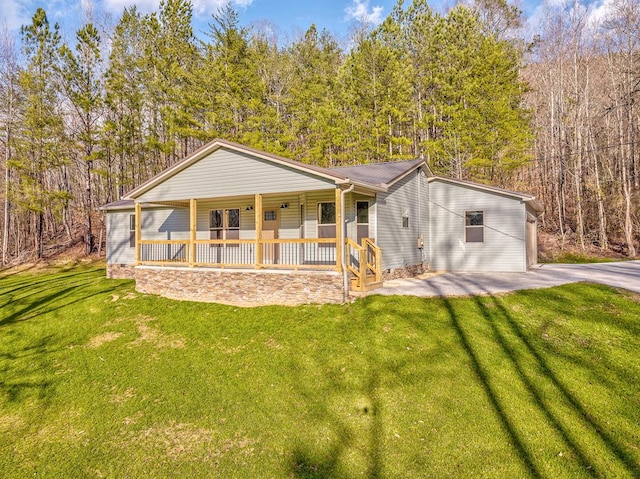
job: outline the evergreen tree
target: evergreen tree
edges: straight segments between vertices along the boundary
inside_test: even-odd
[[[213,42],[206,47],[206,55],[202,70],[199,76],[202,85],[208,93],[206,127],[216,136],[253,145],[256,140],[252,133],[260,130],[260,115],[265,95],[264,84],[260,81],[255,64],[252,60],[247,29],[240,26],[237,12],[228,3],[214,14],[209,35]]]
[[[336,141],[341,126],[339,105],[336,101],[337,91],[337,75],[342,58],[338,44],[326,30],[318,34],[316,27],[312,25],[301,39],[290,46],[291,76],[291,87],[286,104],[291,141],[290,148],[294,157],[315,164],[332,164],[336,162]]]
[[[86,253],[90,254],[93,249],[94,241],[92,230],[92,213],[95,207],[93,189],[94,189],[93,166],[96,156],[96,147],[99,141],[100,126],[99,121],[102,116],[103,92],[102,88],[101,67],[100,36],[92,23],[81,28],[76,35],[76,54],[66,44],[60,48],[62,88],[72,109],[69,125],[72,144],[71,151],[73,157],[77,159],[78,169],[84,174],[83,189],[85,193],[82,199],[85,221],[85,232],[84,236]]]
[[[145,45],[143,61],[145,65],[146,81],[146,97],[150,126],[148,130],[147,145],[155,160],[157,169],[168,167],[191,150],[188,136],[195,124],[191,108],[185,99],[191,86],[192,72],[196,67],[198,57],[191,25],[192,15],[192,3],[188,0],[162,0],[159,9],[143,21]]]
[[[437,134],[425,141],[424,145],[432,156],[432,165],[434,169],[458,178],[469,177],[479,180],[496,181],[502,173],[518,166],[527,160],[530,137],[527,112],[521,106],[525,89],[518,76],[520,59],[516,49],[506,41],[485,34],[476,14],[466,7],[459,6],[449,12],[444,25],[443,35],[435,37],[443,42],[439,45],[443,58],[436,60],[439,66],[434,79],[436,105],[433,128]]]
[[[104,174],[107,180],[107,200],[111,201],[123,195],[126,191],[150,176],[152,169],[147,164],[143,143],[144,67],[143,57],[144,43],[143,18],[134,6],[124,11],[113,35],[108,69],[105,75],[105,101],[107,108],[102,140],[102,153],[105,164]]]
[[[364,162],[370,162],[404,158],[412,155],[410,133],[411,128],[410,115],[411,108],[413,68],[410,60],[402,49],[401,29],[396,17],[390,16],[376,29],[369,33],[362,31],[357,35],[356,44],[346,61],[341,73],[345,97],[346,117],[352,118],[350,142],[354,157]]]
[[[19,81],[26,104],[23,117],[21,136],[17,143],[16,152],[12,164],[19,176],[19,191],[16,199],[18,204],[30,212],[35,223],[33,236],[36,258],[42,258],[46,213],[60,214],[70,199],[70,194],[65,184],[59,181],[55,174],[65,161],[63,154],[64,127],[59,110],[59,100],[55,75],[59,62],[58,50],[60,42],[59,28],[56,23],[52,29],[43,8],[38,8],[32,19],[32,24],[22,27],[23,51],[26,61],[26,68],[21,72]]]

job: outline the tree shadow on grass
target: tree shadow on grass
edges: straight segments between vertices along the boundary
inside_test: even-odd
[[[93,279],[76,279],[70,282],[70,278],[77,275],[70,275],[45,282],[42,287],[27,291],[27,295],[13,300],[11,296],[5,305],[11,303],[13,311],[0,320],[0,327],[20,321],[28,320],[38,315],[52,312],[83,301],[95,296],[96,292],[89,288],[94,285]],[[118,289],[118,285],[114,285],[110,288],[100,290],[100,294],[107,294]],[[59,289],[62,285],[67,287]],[[49,293],[42,296],[45,291]],[[22,303],[23,307],[17,306]]]
[[[536,369],[542,372],[544,381],[569,405],[577,417],[579,423],[593,434],[604,448],[608,450],[633,477],[640,477],[640,468],[630,453],[606,430],[562,381],[544,356],[534,344],[500,299],[487,293],[487,296],[471,296],[485,323],[489,328],[496,343],[508,358],[522,384],[532,398],[536,408],[545,418],[549,426],[556,431],[574,454],[585,473],[593,477],[605,476],[605,471],[598,471],[590,456],[590,451],[580,444],[580,440],[567,423],[568,419],[553,411],[549,393],[538,380],[533,379],[532,370]],[[506,325],[508,330],[515,339],[510,339],[501,331],[496,322],[496,310],[503,320],[499,323]],[[466,337],[452,308],[448,307],[456,329],[461,338]],[[526,452],[524,443],[515,447],[525,455],[523,459],[525,463],[535,469],[532,459]],[[510,435],[515,434],[514,428],[509,425],[509,418],[500,411],[499,413],[508,431]],[[534,368],[525,364],[522,352],[534,361]],[[471,355],[474,354],[470,344],[463,339]],[[549,304],[566,304],[566,300],[557,300]],[[479,375],[484,373],[478,361]],[[464,289],[464,284],[460,281],[459,286]],[[481,288],[482,284],[476,283],[475,286]],[[444,298],[445,305],[451,303]]]
[[[58,347],[54,340],[53,335],[49,335],[39,339],[36,343],[14,352],[4,352],[0,354],[0,397],[4,396],[10,403],[23,401],[29,398],[34,398],[40,401],[45,400],[49,397],[53,384],[51,378],[43,375],[41,367],[35,367]]]
[[[13,289],[5,289],[0,288],[0,298],[4,297],[8,298],[4,304],[10,301],[14,297],[10,295],[24,289],[29,291],[25,291],[30,295],[36,294],[41,291],[50,289],[61,283],[67,283],[70,279],[90,275],[94,275],[103,269],[91,269],[93,270],[79,271],[70,273],[66,273],[62,275],[56,273],[55,277],[51,277],[51,275],[46,275],[41,279],[36,281],[34,277],[30,277],[18,282],[11,282],[10,286],[7,286]],[[35,289],[38,285],[41,289]]]
[[[317,409],[314,415],[314,421],[331,435],[329,447],[323,447],[306,439],[299,439],[288,460],[290,477],[304,479],[332,479],[349,477],[350,473],[345,470],[345,456],[356,451],[365,458],[365,464],[362,476],[373,479],[384,478],[384,465],[382,459],[382,438],[384,434],[383,419],[384,411],[379,395],[379,389],[385,375],[390,374],[392,367],[379,360],[375,341],[369,340],[365,354],[366,373],[360,387],[355,388],[334,379],[334,374],[326,363],[314,364],[314,371],[325,371],[325,377],[311,384],[296,380],[297,394],[304,399],[305,404],[314,404]],[[339,398],[353,398],[356,395],[359,399],[358,405],[347,400],[349,409],[358,421],[367,421],[367,431],[363,435],[357,429],[331,402]],[[294,367],[294,376],[304,377],[304,371]],[[365,320],[362,325],[368,329],[366,334],[371,338],[373,333]],[[319,383],[331,384],[329,390],[323,390]]]
[[[502,402],[497,392],[491,383],[489,375],[483,366],[477,353],[471,342],[471,339],[462,326],[461,320],[451,300],[444,296],[442,291],[437,291],[442,297],[442,302],[449,316],[454,331],[465,353],[470,361],[472,369],[496,416],[499,420],[502,428],[507,435],[511,443],[515,449],[524,467],[529,473],[531,477],[538,478],[543,477],[535,463],[524,440],[520,436],[513,420],[505,410],[505,406]],[[434,289],[438,290],[437,285]]]

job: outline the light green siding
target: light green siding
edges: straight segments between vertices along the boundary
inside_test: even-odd
[[[431,230],[430,239],[430,264],[432,270],[463,271],[488,271],[519,272],[526,271],[525,227],[526,217],[526,208],[524,203],[519,199],[458,184],[454,184],[444,181],[432,181],[429,186]],[[465,242],[465,211],[484,211],[484,242],[472,243]]]
[[[154,208],[142,210],[142,238],[146,240],[173,240],[189,238],[189,210],[185,208]],[[106,216],[107,226],[107,243],[106,258],[108,264],[133,264],[135,260],[135,248],[129,244],[130,232],[130,216],[134,214],[134,210],[109,211]]]
[[[427,232],[428,221],[425,221],[425,212],[427,193],[427,186],[426,179],[421,171],[415,170],[391,186],[387,192],[379,194],[376,205],[377,219],[377,235],[376,242],[382,249],[382,264],[384,270],[421,264],[424,259],[423,250],[418,248],[418,238]],[[409,224],[408,228],[403,228],[402,219],[404,212],[408,212]]]
[[[221,148],[176,174],[140,196],[136,200],[145,202],[179,200],[194,198],[211,198],[232,197],[248,195],[287,192],[296,192],[320,190],[335,187],[335,182],[293,168],[245,154]]]

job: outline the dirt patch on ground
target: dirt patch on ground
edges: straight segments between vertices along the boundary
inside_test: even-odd
[[[145,343],[149,343],[159,348],[185,348],[185,340],[178,335],[172,334],[166,334],[151,326],[150,323],[157,319],[147,316],[140,315],[135,318],[134,322],[138,330],[139,337],[131,343],[131,346],[137,346]]]
[[[273,338],[269,338],[265,343],[265,346],[269,349],[277,350],[281,350],[285,348]]]
[[[129,387],[123,391],[117,391],[116,387],[112,388],[112,393],[109,399],[110,402],[116,404],[122,404],[135,397],[136,395],[136,389],[132,387]]]
[[[184,348],[186,344],[185,339],[179,335],[164,333],[151,325],[157,318],[144,315],[139,315],[133,318],[125,318],[106,323],[107,327],[133,321],[138,333],[138,337],[128,344],[131,347],[139,346],[146,343],[156,346],[158,348]],[[91,340],[90,344],[98,342],[102,339],[102,344],[108,341],[113,334],[121,335],[124,333],[105,333]]]
[[[168,425],[155,426],[136,432],[123,432],[122,442],[118,445],[126,448],[133,447],[146,449],[152,451],[160,452],[171,460],[214,460],[227,454],[238,455],[253,455],[255,441],[239,435],[231,439],[221,440],[216,437],[216,432],[212,430],[185,423],[170,422]]]
[[[124,334],[120,332],[107,332],[100,335],[94,337],[87,343],[87,347],[92,348],[97,348],[105,344],[113,341],[117,339]]]
[[[25,419],[22,415],[14,414],[5,414],[0,416],[0,433],[4,435],[5,434],[9,434],[22,428],[27,424]]]

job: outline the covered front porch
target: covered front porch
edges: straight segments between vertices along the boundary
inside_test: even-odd
[[[372,239],[366,237],[358,238],[358,232],[368,232],[369,212],[357,214],[356,208],[364,208],[365,202],[354,202],[357,197],[338,188],[328,190],[296,193],[261,194],[216,198],[198,198],[149,204],[135,203],[132,229],[135,247],[135,265],[139,267],[200,269],[286,271],[322,271],[348,275],[351,291],[364,291],[381,282],[381,251]],[[353,224],[351,229],[345,219]]]

